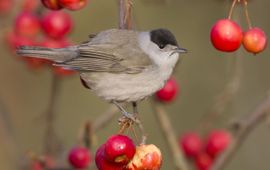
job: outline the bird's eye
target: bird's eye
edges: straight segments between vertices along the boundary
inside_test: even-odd
[[[158,45],[160,49],[162,49],[166,46],[164,44],[160,44]]]

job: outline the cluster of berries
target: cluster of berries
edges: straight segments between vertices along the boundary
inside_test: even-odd
[[[205,142],[200,136],[200,135],[195,132],[190,132],[186,133],[180,137],[179,142],[179,146],[183,151],[185,155],[188,159],[194,160],[195,165],[198,170],[210,170],[211,166],[216,158],[228,147],[231,142],[232,136],[231,138],[231,134],[228,131],[224,130],[213,130],[207,135]]]
[[[36,1],[32,1],[26,0],[27,4],[23,5],[21,12],[16,16],[14,23],[13,30],[7,34],[7,40],[8,44],[14,52],[18,46],[24,45],[39,46],[54,48],[60,48],[65,47],[71,45],[71,44],[67,38],[67,36],[71,31],[73,27],[73,23],[72,19],[69,14],[62,11],[40,11],[39,5]],[[22,58],[30,67],[35,69],[40,68],[45,65],[51,65],[51,62],[43,59],[34,58],[26,57]],[[70,75],[76,72],[69,70],[59,67],[54,66],[53,71],[58,75]]]
[[[96,165],[99,170],[141,170],[145,169],[150,170],[156,170],[160,169],[162,161],[162,156],[160,150],[156,146],[152,144],[146,145],[140,145],[136,147],[133,141],[129,137],[122,135],[113,135],[103,144],[99,147],[96,153],[95,159]]]
[[[248,30],[243,32],[241,27],[236,22],[231,20],[231,16],[236,0],[234,0],[233,3],[230,14],[228,18],[229,19],[222,19],[217,21],[214,25],[211,30],[211,41],[214,47],[219,50],[222,51],[227,52],[231,52],[235,51],[240,48],[241,44],[243,44],[244,48],[249,52],[255,54],[262,52],[266,47],[267,45],[267,39],[266,35],[262,29],[257,27],[252,27],[250,21],[247,8],[247,2],[246,0],[242,1],[245,3],[245,12],[249,28]]]

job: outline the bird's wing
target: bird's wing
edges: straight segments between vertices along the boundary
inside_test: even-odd
[[[58,65],[73,69],[80,71],[101,72],[124,73],[134,74],[139,73],[152,63],[147,55],[140,49],[138,44],[137,37],[138,33],[134,31],[122,30],[113,29],[113,30],[104,31],[96,35],[90,42],[85,44],[81,44],[78,48],[79,56],[70,60],[56,64]]]

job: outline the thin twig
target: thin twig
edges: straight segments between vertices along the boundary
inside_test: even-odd
[[[244,6],[245,15],[246,19],[249,29],[253,28],[252,27],[251,21],[249,15],[248,8],[248,4],[247,0],[243,0]]]
[[[228,19],[231,19],[233,12],[235,6],[237,2],[237,0],[234,0],[232,3],[231,7],[229,12]]]
[[[174,130],[168,117],[166,112],[162,106],[153,99],[150,100],[152,100],[152,104],[154,111],[156,117],[159,123],[169,147],[171,147],[170,148],[173,158],[174,165],[176,170],[188,170],[188,166],[184,156],[181,150],[178,145],[176,136],[174,132]]]
[[[270,109],[270,95],[268,94],[265,100],[260,103],[255,109],[254,111],[249,114],[246,118],[235,123],[233,127],[235,127],[234,131],[235,133],[234,138],[231,144],[227,150],[221,155],[218,157],[213,166],[210,170],[220,170],[224,169],[225,165],[229,163],[229,162],[245,140],[255,127],[263,121],[267,115],[267,114]]]
[[[59,150],[60,143],[59,143],[55,130],[55,119],[56,115],[55,110],[56,103],[59,93],[60,84],[60,80],[58,76],[54,74],[53,74],[52,78],[51,93],[50,95],[48,109],[45,116],[46,124],[45,138],[44,139],[45,141],[44,146],[44,150],[46,154],[53,155],[57,154],[57,153]]]
[[[132,0],[119,0],[119,28],[122,29],[131,29],[132,27],[131,10],[132,12]]]
[[[227,105],[234,97],[238,91],[240,87],[241,83],[242,69],[242,56],[240,56],[237,52],[233,59],[233,70],[232,75],[230,79],[223,90],[217,97],[211,109],[208,113],[204,115],[201,121],[200,129],[205,129],[203,130],[207,131],[212,123],[217,117],[223,113]]]

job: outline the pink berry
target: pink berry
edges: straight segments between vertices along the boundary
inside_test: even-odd
[[[105,146],[105,156],[107,159],[108,160],[114,163],[125,164],[127,164],[133,157],[136,151],[136,148],[133,142],[129,137],[122,135],[113,135],[106,141]]]
[[[267,44],[267,39],[266,35],[262,29],[258,28],[253,28],[251,29],[250,29],[244,33],[243,41],[243,45],[245,49],[249,52],[256,54],[261,52],[266,48]]]
[[[18,15],[15,20],[15,31],[17,35],[32,37],[36,36],[39,32],[40,30],[40,22],[38,17],[33,14],[29,12],[23,12]]]
[[[97,151],[95,157],[96,167],[97,165],[98,170],[125,170],[125,165],[118,164],[108,161],[105,156],[105,144],[104,144],[100,146]]]
[[[179,142],[180,147],[182,148],[186,156],[190,158],[194,158],[202,151],[203,143],[200,137],[197,133],[193,132],[189,132],[189,133],[184,134],[181,138]]]
[[[243,36],[241,27],[238,24],[231,20],[227,19],[220,19],[222,20],[218,20],[212,28],[211,33],[211,41],[214,47],[219,50],[221,51],[228,52],[232,52],[238,49],[241,45]]]
[[[178,84],[177,83],[175,79],[171,78],[170,78],[164,86],[163,88],[156,92],[156,95],[157,99],[163,102],[169,102],[173,101],[176,97],[179,90]]]
[[[90,162],[90,154],[87,148],[81,147],[75,147],[69,152],[68,159],[71,165],[75,168],[84,169],[82,168],[87,168]]]
[[[201,154],[197,156],[195,160],[195,164],[198,170],[210,170],[211,167],[213,163],[213,159],[206,153],[201,153]]]
[[[224,130],[214,130],[208,135],[207,139],[206,148],[206,152],[213,157],[215,157],[225,150],[229,145],[231,141],[231,137],[232,138],[230,133]]]
[[[43,16],[42,23],[43,30],[44,30],[47,35],[51,37],[51,38],[60,39],[64,38],[71,30],[73,26],[73,23],[71,17],[66,13],[62,11],[51,11],[49,12]]]
[[[59,3],[64,7],[70,10],[78,10],[86,6],[88,0],[59,0]]]

